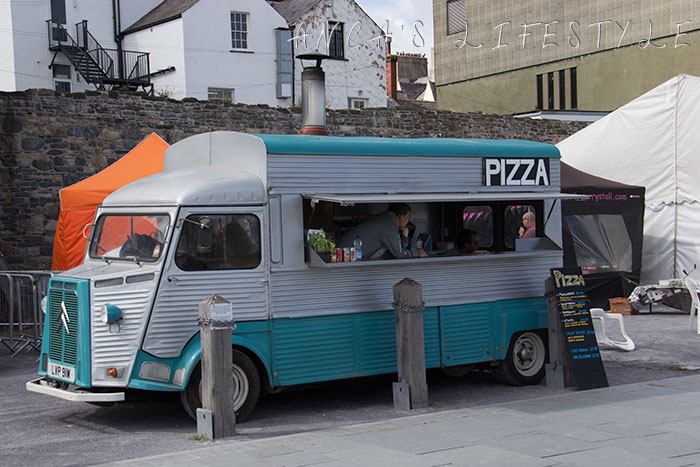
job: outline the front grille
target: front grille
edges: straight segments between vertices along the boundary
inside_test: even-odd
[[[73,290],[66,290],[55,288],[56,282],[54,282],[54,286],[49,290],[47,313],[50,325],[49,334],[49,356],[52,361],[76,366],[78,358],[77,354],[78,350],[78,300],[77,291]]]

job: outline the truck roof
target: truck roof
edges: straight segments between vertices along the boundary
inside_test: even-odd
[[[268,153],[275,154],[343,155],[392,156],[490,157],[533,157],[560,158],[559,150],[552,144],[523,140],[465,139],[443,138],[406,138],[358,137],[300,135],[258,134],[265,144]]]

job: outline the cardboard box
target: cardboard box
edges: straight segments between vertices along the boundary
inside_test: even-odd
[[[638,310],[634,309],[629,303],[627,297],[621,297],[617,298],[609,298],[610,312],[612,313],[616,313],[624,315],[629,315],[638,314]]]

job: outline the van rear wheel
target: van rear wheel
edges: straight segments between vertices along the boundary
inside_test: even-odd
[[[524,331],[516,334],[512,337],[505,360],[499,361],[499,372],[502,379],[506,382],[512,385],[518,386],[538,384],[543,378],[545,374],[546,346],[541,334],[535,331]]]
[[[246,354],[234,349],[232,375],[234,382],[234,409],[236,416],[236,422],[241,422],[246,419],[255,407],[260,393],[260,376],[254,363]],[[182,405],[189,416],[196,421],[196,409],[202,407],[201,396],[201,361],[193,371],[186,389],[180,393]]]

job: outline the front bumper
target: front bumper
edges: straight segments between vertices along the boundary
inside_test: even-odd
[[[26,383],[26,389],[32,392],[48,395],[66,400],[80,402],[117,402],[125,400],[125,392],[120,392],[98,393],[92,392],[79,388],[73,390],[63,389],[57,386],[55,382],[46,378],[39,378]]]

